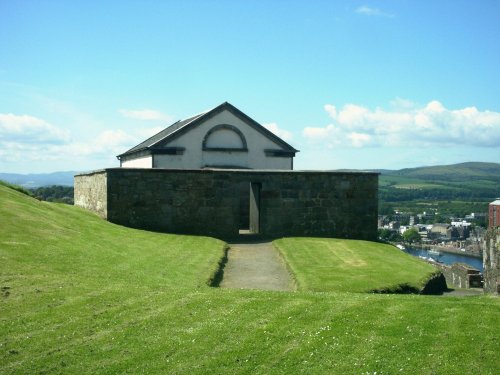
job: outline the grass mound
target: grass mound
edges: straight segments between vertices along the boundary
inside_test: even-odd
[[[432,297],[409,295],[381,295],[356,293],[268,292],[210,288],[206,284],[224,253],[224,244],[216,239],[150,233],[116,226],[80,209],[66,205],[40,202],[0,185],[0,374],[94,374],[98,373],[199,374],[299,374],[373,374],[416,373],[421,374],[498,373],[499,299],[486,297],[472,298]]]
[[[1,253],[3,257],[3,270],[18,270],[12,275],[23,279],[37,280],[38,289],[52,290],[66,284],[74,285],[77,289],[81,286],[91,287],[97,290],[108,288],[114,285],[133,287],[198,287],[206,283],[209,275],[217,270],[217,263],[223,254],[224,242],[205,237],[181,236],[147,232],[118,226],[102,220],[94,214],[75,207],[59,204],[51,204],[17,194],[14,190],[1,186],[0,222]]]
[[[296,279],[299,290],[321,292],[329,291],[352,292],[407,293],[420,291],[428,280],[439,271],[433,266],[402,252],[391,245],[365,241],[321,238],[285,238],[273,242],[285,259]]]

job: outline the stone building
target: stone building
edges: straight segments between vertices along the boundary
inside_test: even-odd
[[[429,232],[428,237],[429,239],[436,240],[448,240],[450,239],[451,231],[451,225],[446,223],[437,223],[432,225],[432,227]]]
[[[258,169],[293,170],[293,159],[297,150],[229,103],[226,102],[210,110],[177,122],[122,154],[117,156],[120,161],[121,167],[136,168],[200,169],[207,168]]]
[[[205,235],[223,238],[233,238],[245,233],[266,237],[299,236],[318,236],[377,240],[378,190],[378,173],[310,171],[293,171],[293,159],[297,150],[227,102],[211,110],[175,123],[154,136],[118,156],[121,167],[75,175],[75,204],[94,211],[109,221],[132,227],[166,232]]]
[[[314,236],[377,240],[377,201],[378,173],[344,172],[241,170],[182,170],[147,168],[113,168],[75,176],[75,205],[92,210],[109,221],[126,226],[165,232],[204,235],[226,239],[236,237],[246,230],[261,237]],[[242,208],[242,192],[246,186],[247,192],[245,197],[247,209]]]
[[[466,289],[471,288],[482,288],[483,279],[480,271],[466,264],[462,263],[454,263],[451,265],[447,265],[439,263],[432,263],[440,269],[444,276],[448,285]]]

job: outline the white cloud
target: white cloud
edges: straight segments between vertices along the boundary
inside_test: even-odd
[[[25,115],[17,115],[10,113],[6,114],[0,113],[0,141],[13,141],[27,143],[37,143],[41,142],[51,144],[59,144],[69,141],[70,133],[66,130],[57,127],[43,120],[33,116]]]
[[[98,134],[90,140],[84,141],[71,141],[63,144],[43,143],[34,143],[14,141],[8,141],[0,140],[0,162],[5,161],[9,162],[44,161],[73,161],[83,158],[89,158],[93,159],[113,157],[125,151],[137,143],[137,138],[130,135],[120,130],[107,130]]]
[[[332,124],[330,124],[323,128],[317,127],[306,127],[303,131],[303,136],[310,141],[314,143],[325,143],[328,148],[341,145],[343,140],[345,141],[345,139],[340,128],[336,127]]]
[[[391,106],[395,109],[400,109],[404,110],[411,109],[415,107],[415,104],[410,100],[398,97],[391,101],[390,102]]]
[[[146,120],[151,121],[151,120],[158,121],[156,120],[169,122],[174,121],[172,117],[159,111],[151,109],[142,109],[138,110],[124,109],[119,109],[118,112],[123,116],[127,118],[142,120]]]
[[[323,143],[328,147],[344,145],[354,147],[379,146],[418,147],[436,145],[442,146],[459,145],[486,147],[500,147],[500,112],[480,111],[475,107],[471,107],[455,110],[446,109],[443,104],[437,101],[432,101],[422,108],[408,101],[398,101],[389,112],[378,107],[374,110],[354,104],[348,104],[339,110],[333,105],[329,104],[323,107],[333,122],[323,127],[306,127],[303,131],[303,136],[311,142],[318,143]]]
[[[355,147],[359,148],[369,144],[371,140],[371,136],[368,134],[360,133],[356,133],[354,132],[350,134],[349,133],[348,137],[350,140],[352,145]]]
[[[138,143],[136,138],[121,130],[105,130],[97,135],[91,142],[76,142],[65,145],[65,147],[55,151],[60,151],[65,154],[73,156],[103,156],[116,155],[122,153],[135,144]]]
[[[368,16],[387,17],[391,18],[394,17],[394,14],[385,12],[377,8],[370,7],[365,5],[358,7],[355,11],[356,13]]]
[[[336,119],[337,117],[337,111],[335,106],[328,104],[327,103],[324,107],[325,111],[328,113],[331,118]]]
[[[275,123],[266,123],[268,124],[263,124],[263,126],[274,134],[286,141],[290,141],[293,137],[292,133],[286,130],[279,128],[279,126]]]
[[[87,139],[74,139],[69,131],[57,127],[40,118],[28,115],[0,114],[0,162],[52,161],[59,160],[75,160],[75,158],[92,158],[107,157],[120,154],[144,139],[144,134],[152,135],[158,128],[138,130],[133,135],[121,130],[105,130],[97,134],[89,134]]]

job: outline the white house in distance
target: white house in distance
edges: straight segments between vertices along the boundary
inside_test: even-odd
[[[226,102],[208,111],[177,122],[117,157],[120,161],[120,166],[127,168],[156,168],[181,169],[226,168],[236,169],[293,170],[293,159],[297,150],[229,103]]]

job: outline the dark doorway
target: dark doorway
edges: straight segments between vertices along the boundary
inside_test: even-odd
[[[239,230],[240,234],[249,233],[249,212],[250,190],[250,184],[247,182],[243,182],[238,185],[239,195]]]
[[[249,219],[249,229],[251,234],[256,234],[260,233],[260,199],[261,183],[250,183],[250,196]]]
[[[252,234],[256,234],[260,233],[260,199],[261,183],[250,183],[246,182],[239,185],[240,197],[239,235]]]

